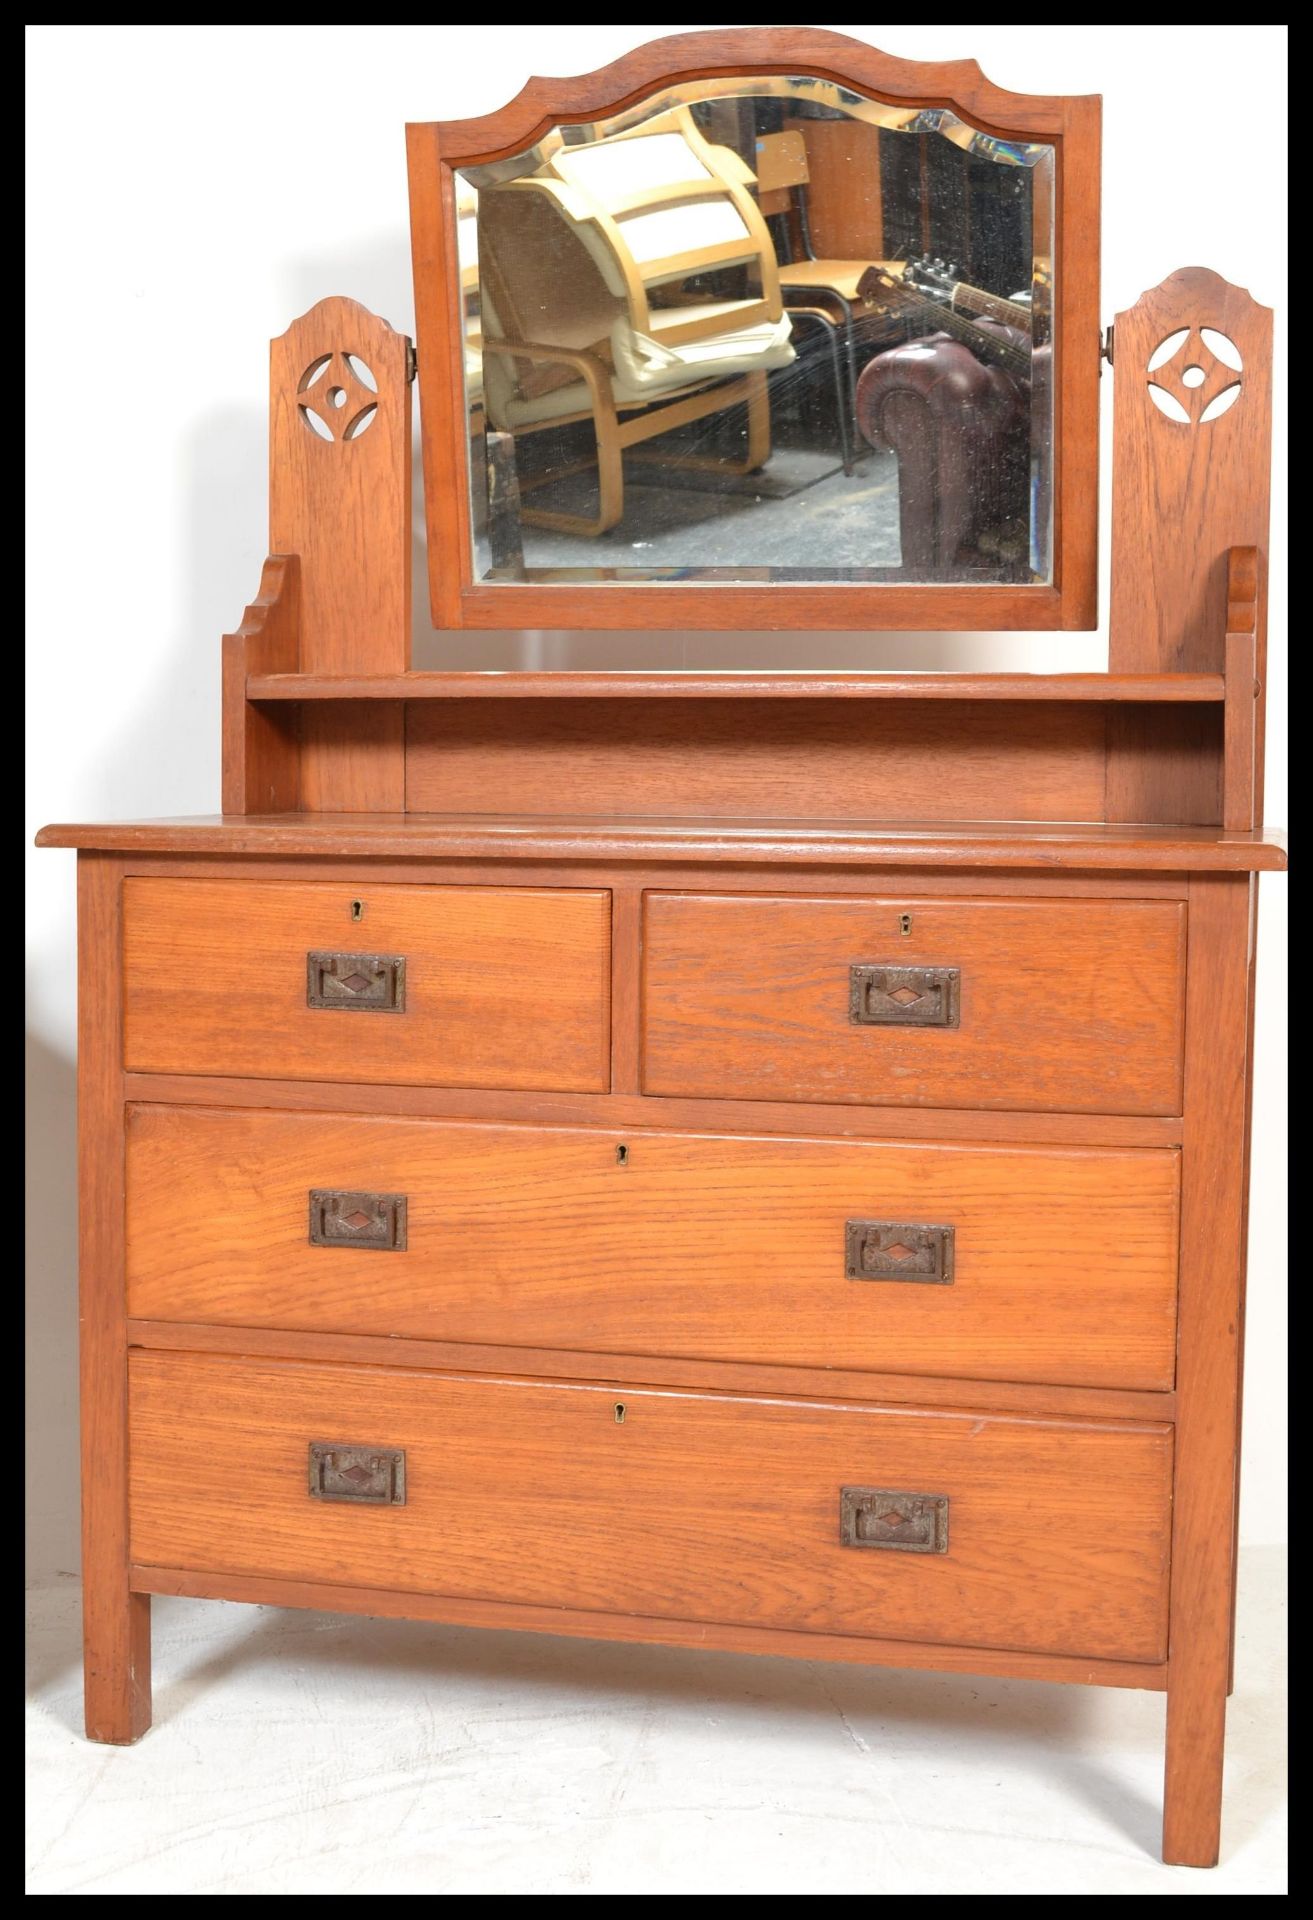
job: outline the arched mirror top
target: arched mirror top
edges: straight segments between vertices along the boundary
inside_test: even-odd
[[[441,627],[1073,628],[1093,625],[1098,361],[1098,100],[1006,94],[969,61],[921,66],[832,34],[773,27],[669,38],[578,80],[533,80],[497,115],[409,128],[419,357],[433,619]]]

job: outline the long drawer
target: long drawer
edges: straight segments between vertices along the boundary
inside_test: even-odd
[[[1161,1425],[1091,1424],[593,1387],[139,1351],[131,1357],[131,1554],[138,1564],[811,1631],[1151,1661],[1165,1657],[1170,1431]]]
[[[1023,1149],[488,1126],[334,1114],[142,1106],[129,1111],[127,1256],[129,1311],[144,1318],[407,1336],[466,1342],[1124,1387],[1167,1388],[1173,1381],[1179,1155],[1173,1150]]]
[[[1176,901],[702,895],[653,892],[646,896],[644,948],[644,1088],[650,1094],[771,1100],[1166,1115],[1181,1111],[1185,908]]]
[[[607,891],[222,880],[142,878],[124,882],[125,1060],[128,1070],[491,1088],[602,1091],[609,1085],[610,900]]]

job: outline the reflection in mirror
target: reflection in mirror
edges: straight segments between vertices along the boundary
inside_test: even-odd
[[[695,82],[669,89],[606,121],[555,128],[527,153],[455,174],[458,241],[476,581],[1048,582],[1050,578],[1053,147],[1008,142],[968,126],[947,109],[881,105],[827,81],[795,76]]]

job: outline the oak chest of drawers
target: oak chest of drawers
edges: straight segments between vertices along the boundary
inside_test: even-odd
[[[1185,903],[1179,896],[1037,892],[674,893],[631,874],[605,887],[373,883],[362,864],[345,884],[132,875],[122,882],[126,1185],[130,1557],[144,1588],[187,1592],[198,1575],[273,1594],[281,1581],[384,1590],[472,1618],[539,1616],[584,1631],[599,1613],[643,1621],[658,1636],[829,1638],[999,1651],[1005,1666],[1111,1661],[1134,1680],[1158,1675],[1166,1655],[1172,1428],[1158,1410],[1174,1379],[1180,1131],[1156,1112],[1181,1105]],[[986,1111],[1037,1102],[1048,1085],[1119,1119],[1091,1132],[1074,1113],[992,1127]],[[193,985],[203,965],[225,981],[219,1019]],[[1137,997],[1118,994],[1111,960],[1134,951]],[[1011,1010],[1013,992],[1042,1011],[1028,1031]],[[365,933],[371,951],[330,951],[327,940]],[[901,1101],[923,1109],[923,1125],[904,1138]],[[403,1115],[399,1089],[427,1082]]]
[[[409,345],[352,301],[325,300],[273,344],[273,559],[224,660],[224,813],[209,819],[47,829],[44,843],[79,848],[82,1344],[87,1731],[127,1743],[149,1726],[149,1596],[190,1595],[612,1638],[1167,1691],[1166,1859],[1200,1865],[1216,1859],[1231,1649],[1257,876],[1285,859],[1261,823],[1269,315],[1212,273],[1188,270],[1118,317],[1113,631],[1108,675],[505,675],[409,671]],[[1188,443],[1148,402],[1145,368],[1160,338],[1233,335],[1244,355],[1243,399]],[[715,74],[766,39],[786,74],[848,70],[871,99],[942,103],[956,85],[820,36],[755,31],[704,53]],[[996,588],[1018,624],[1092,624],[1093,602],[1070,608],[1094,552],[1068,489],[1062,584]],[[1070,274],[1058,306],[1067,428],[1093,452],[1091,282]],[[1046,102],[1041,131],[1066,140],[1067,194],[1098,124],[1089,102]],[[905,585],[917,621],[947,627],[987,589]],[[492,603],[437,555],[433,602],[488,625]],[[431,270],[428,138],[415,128],[417,269]],[[652,90],[652,61],[591,79],[598,107]],[[307,431],[320,377],[369,433]],[[430,525],[466,511],[429,436]],[[445,130],[495,157],[532,130],[521,102],[500,134]],[[424,357],[452,317],[419,281]],[[745,626],[777,624],[769,590],[742,589]],[[967,88],[992,126],[1009,100],[977,75]],[[598,624],[597,601],[575,588],[560,624]],[[797,621],[813,605],[797,582],[780,587]],[[639,588],[605,585],[632,625]]]
[[[1180,1375],[1198,1319],[1234,1312],[1218,1282],[1216,1181],[1239,1182],[1245,1083],[1228,1048],[1244,1047],[1252,878],[1240,872],[1105,874],[1097,838],[1066,874],[880,865],[908,851],[850,833],[857,864],[812,865],[807,842],[732,872],[687,858],[684,829],[643,826],[644,860],[615,863],[586,824],[541,831],[572,842],[570,859],[476,859],[443,857],[450,825],[408,821],[426,855],[253,856],[237,823],[119,830],[99,837],[145,843],[82,853],[84,1256],[95,1285],[84,1325],[92,1544],[116,1571],[90,1592],[91,1732],[130,1739],[148,1718],[147,1595],[196,1594],[743,1649],[1157,1688],[1167,1684],[1181,1593]],[[1199,1147],[1228,1126],[1230,1156]]]

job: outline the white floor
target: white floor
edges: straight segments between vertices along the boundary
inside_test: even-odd
[[[1244,1562],[1238,1688],[1232,1703],[1222,1866],[1210,1873],[1158,1865],[1162,1696],[605,1645],[182,1601],[155,1602],[155,1728],[135,1749],[95,1747],[81,1739],[75,1581],[33,1594],[28,1892],[39,1894],[751,1894],[1279,1894],[1285,1892],[1283,1553],[1251,1549]]]

